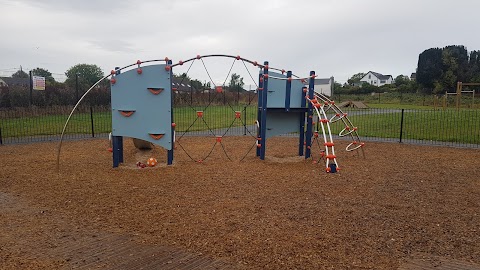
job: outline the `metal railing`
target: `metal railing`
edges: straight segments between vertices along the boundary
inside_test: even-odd
[[[394,142],[461,147],[480,148],[480,110],[462,109],[432,109],[428,110],[406,109],[373,109],[347,109],[348,117],[355,124],[362,139],[366,141],[390,141]],[[220,135],[233,136],[255,136],[256,130],[254,123],[257,113],[257,105],[239,102],[232,105],[212,104],[206,109],[202,106],[185,105],[174,108],[174,120],[177,125],[177,136],[185,135],[210,136]],[[65,121],[71,108],[67,106],[41,108],[37,107],[22,108],[0,111],[0,144],[5,145],[9,144],[54,141],[59,139]],[[74,114],[66,132],[65,139],[70,140],[105,137],[111,130],[111,109],[107,106],[83,106]],[[332,126],[332,132],[337,134],[345,127],[335,122]]]

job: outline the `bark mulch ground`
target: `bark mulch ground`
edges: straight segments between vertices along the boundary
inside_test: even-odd
[[[230,161],[218,143],[204,162],[193,162],[188,155],[195,160],[203,160],[212,148],[215,138],[182,138],[181,145],[189,154],[177,148],[174,166],[165,166],[166,154],[162,148],[140,153],[129,140],[125,140],[125,163],[117,169],[112,168],[111,153],[107,152],[108,143],[104,140],[90,140],[64,143],[61,156],[60,173],[56,171],[56,143],[0,146],[0,269],[26,269],[115,268],[114,264],[140,266],[143,257],[163,254],[172,260],[156,264],[157,269],[175,262],[175,256],[182,254],[185,264],[192,258],[198,258],[197,263],[222,265],[229,269],[396,269],[422,256],[480,264],[480,150],[418,146],[389,143],[368,143],[365,148],[365,158],[358,152],[344,152],[345,143],[340,142],[336,150],[341,172],[327,175],[322,165],[296,157],[296,140],[292,138],[274,138],[267,141],[267,159],[263,162],[254,157],[255,148],[241,161],[255,141],[242,137],[233,137],[222,140]],[[134,163],[145,160],[152,155],[161,163],[153,168],[138,169]]]

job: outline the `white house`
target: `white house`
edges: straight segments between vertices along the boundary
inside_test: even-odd
[[[359,81],[368,83],[376,86],[382,86],[388,84],[392,84],[394,81],[392,75],[384,75],[376,72],[370,71]]]
[[[334,85],[334,77],[329,77],[331,78],[323,79],[316,78],[314,84],[314,90],[316,93],[323,94],[330,97],[333,95]]]

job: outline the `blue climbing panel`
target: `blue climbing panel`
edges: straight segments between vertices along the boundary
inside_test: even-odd
[[[136,68],[114,76],[116,82],[111,86],[112,122],[112,136],[123,136],[141,139],[160,146],[168,150],[172,150],[172,122],[171,85],[170,72],[165,70],[165,65],[142,66],[140,75]]]
[[[287,94],[287,80],[282,80],[270,78],[268,84],[267,104],[267,108],[285,108],[287,98],[291,99],[289,100],[290,108],[302,108],[302,89],[304,85],[300,80],[292,80],[290,94]],[[269,76],[272,77],[287,78],[286,75],[279,73],[269,71]]]
[[[288,133],[299,132],[300,121],[301,121],[298,113],[284,112],[268,112],[267,110],[267,114],[266,137],[268,138]]]

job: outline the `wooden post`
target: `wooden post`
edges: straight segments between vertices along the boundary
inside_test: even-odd
[[[457,82],[456,99],[456,105],[457,111],[460,107],[460,101],[462,89],[462,82]]]

